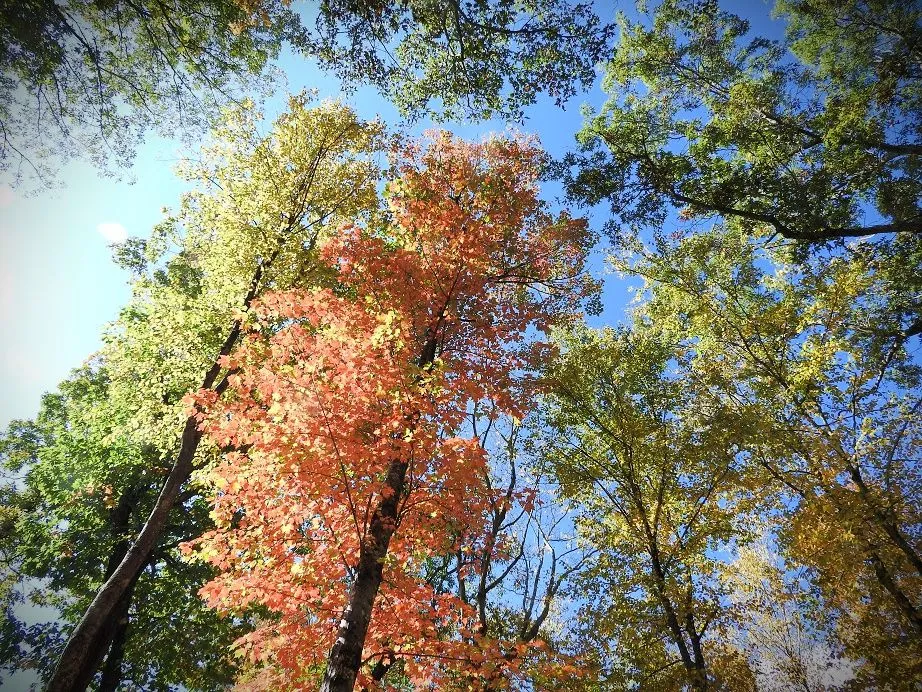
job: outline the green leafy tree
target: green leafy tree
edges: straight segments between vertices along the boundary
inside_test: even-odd
[[[250,302],[268,288],[317,285],[325,277],[314,262],[317,240],[336,231],[341,223],[372,213],[377,206],[375,153],[383,143],[380,125],[360,122],[351,110],[334,102],[312,107],[299,96],[266,136],[259,133],[258,118],[250,105],[229,112],[199,161],[186,163],[184,174],[198,183],[147,241],[133,240],[117,248],[119,262],[136,271],[133,299],[109,330],[95,364],[62,386],[62,395],[49,397],[37,423],[13,426],[5,438],[6,448],[18,452],[6,463],[23,470],[21,523],[38,528],[19,534],[19,564],[29,566],[26,576],[51,580],[48,592],[63,612],[61,633],[69,637],[49,686],[53,689],[84,689],[102,661],[115,665],[120,654],[112,627],[129,615],[123,656],[147,662],[159,683],[175,676],[198,689],[196,656],[167,654],[153,663],[144,637],[185,640],[183,608],[174,598],[193,598],[207,572],[177,561],[176,544],[199,535],[211,519],[190,478],[192,471],[208,464],[219,451],[203,442],[183,396],[202,387],[224,390],[228,374],[217,362],[238,340],[242,316]],[[60,646],[39,650],[45,666]],[[221,644],[217,635],[202,655]],[[57,582],[55,570],[73,571]],[[234,627],[224,622],[224,637]],[[81,559],[69,560],[68,550]]]
[[[521,119],[523,107],[533,104],[542,92],[560,104],[595,81],[595,64],[606,55],[615,27],[599,20],[592,3],[563,0],[527,0],[515,3],[480,0],[411,0],[404,2],[369,0],[322,0],[314,30],[304,35],[306,53],[318,56],[323,64],[350,83],[369,81],[393,101],[404,115],[420,114],[438,104],[440,118],[450,119],[498,115]],[[393,51],[381,49],[393,45]]]
[[[728,619],[717,551],[726,549],[731,540],[747,540],[741,524],[748,512],[749,496],[740,474],[739,449],[721,407],[709,401],[682,371],[683,354],[641,327],[635,330],[575,331],[560,338],[564,354],[549,374],[554,391],[549,403],[545,449],[564,496],[581,508],[577,526],[582,539],[599,550],[598,557],[580,579],[584,597],[589,601],[581,614],[586,639],[601,664],[604,688],[707,689],[716,679],[722,630]]]
[[[629,268],[647,281],[650,296],[643,309],[647,320],[692,350],[695,376],[708,379],[745,430],[755,473],[760,468],[763,487],[775,494],[780,543],[794,562],[811,568],[837,627],[848,656],[863,663],[858,677],[870,685],[894,680],[919,681],[922,545],[919,541],[922,499],[919,452],[922,377],[916,340],[897,339],[868,325],[868,316],[878,313],[887,293],[877,289],[888,277],[876,271],[876,259],[856,242],[848,256],[811,262],[806,272],[802,262],[789,260],[793,249],[784,244],[766,249],[741,232],[719,228],[681,240],[671,251],[650,252]]]
[[[258,87],[268,60],[276,56],[282,41],[298,27],[297,16],[281,2],[264,2],[257,21],[235,0],[186,0],[176,3],[159,0],[118,0],[102,2],[87,0],[6,0],[0,4],[0,169],[9,171],[15,179],[37,177],[42,183],[52,182],[57,164],[75,155],[89,159],[105,170],[130,163],[137,144],[151,126],[164,133],[201,132],[202,126],[213,121],[218,106],[241,98],[242,93]]]
[[[588,2],[572,4],[567,0],[532,0],[513,4],[483,0],[414,0],[407,2],[368,0],[325,0],[295,13],[288,0],[109,0],[103,3],[89,0],[4,0],[0,5],[0,168],[11,172],[16,180],[26,176],[50,183],[59,162],[76,154],[90,159],[105,171],[130,163],[137,145],[152,126],[159,132],[196,134],[213,121],[218,108],[268,83],[266,65],[287,44],[341,78],[350,87],[369,83],[394,102],[405,116],[433,112],[444,118],[506,116],[521,118],[523,109],[545,92],[559,104],[594,82],[594,66],[605,53],[614,28],[601,22]]]
[[[920,333],[922,242],[919,51],[922,17],[918,3],[790,1],[775,6],[788,25],[783,42],[750,36],[748,22],[708,1],[668,0],[655,7],[649,22],[623,20],[623,34],[607,70],[608,103],[588,118],[580,137],[583,150],[570,158],[569,190],[589,202],[610,201],[617,266],[647,281],[642,319],[688,349],[695,379],[706,381],[746,434],[740,441],[750,450],[749,468],[773,499],[777,536],[786,558],[808,567],[847,655],[858,663],[859,685],[914,685],[919,679],[920,564],[918,423],[920,381],[916,338]],[[670,235],[661,229],[677,222],[679,229]],[[709,231],[699,232],[707,221],[719,222]]]
[[[857,251],[874,256],[881,282],[875,285],[886,299],[870,325],[897,338],[909,338],[922,330],[919,269],[922,258],[922,139],[922,64],[922,10],[917,3],[804,0],[778,3],[776,10],[787,21],[788,37],[783,43],[749,35],[749,22],[720,8],[715,0],[666,0],[656,8],[649,23],[622,20],[623,32],[605,76],[610,99],[598,113],[590,114],[580,135],[583,153],[571,157],[570,190],[588,202],[611,202],[613,236],[628,245],[642,229],[660,226],[676,211],[681,220],[723,219],[761,238],[782,238],[798,248],[799,258],[844,253],[849,239],[862,238]]]
[[[22,473],[22,486],[8,485],[5,511],[14,513],[2,538],[5,560],[13,578],[5,662],[11,670],[32,668],[47,678],[50,664],[63,645],[70,625],[79,618],[97,588],[124,558],[131,536],[139,530],[167,471],[153,446],[141,446],[125,426],[124,411],[109,405],[109,378],[103,366],[96,361],[79,370],[54,393],[46,395],[36,420],[14,423],[0,442],[5,471]],[[98,679],[99,690],[113,690],[122,685],[145,689],[167,689],[178,684],[197,689],[220,689],[233,680],[233,668],[225,652],[247,626],[246,620],[219,619],[198,599],[195,587],[210,576],[210,570],[180,562],[176,545],[209,523],[207,502],[190,493],[177,504],[162,538],[108,621],[110,647]],[[35,606],[55,615],[51,622],[25,623],[19,617],[35,620]]]

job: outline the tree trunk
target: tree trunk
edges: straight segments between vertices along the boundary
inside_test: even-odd
[[[126,536],[129,530],[130,518],[138,498],[138,489],[131,485],[126,491],[122,493],[116,506],[112,509],[108,519],[110,532],[115,541],[107,562],[104,576],[107,580],[114,572],[127,553],[130,543]],[[86,654],[76,677],[76,684],[84,688],[88,687],[117,634],[115,627],[104,627],[94,645]],[[130,594],[125,602],[126,613],[130,602]]]
[[[102,676],[98,692],[115,692],[118,688],[122,678],[122,664],[128,632],[130,604],[134,588],[133,584],[119,604],[116,615],[117,619],[114,634],[106,661],[102,672]]]
[[[666,578],[659,557],[658,547],[653,543],[652,538],[648,534],[649,546],[649,553],[651,557],[651,568],[657,595],[666,616],[667,624],[672,635],[673,641],[678,648],[683,665],[690,673],[694,670],[694,664],[685,639],[676,611],[666,592]]]
[[[337,632],[337,637],[331,649],[321,689],[322,692],[352,692],[361,663],[361,656],[371,617],[372,607],[382,579],[383,565],[396,524],[398,504],[404,491],[408,463],[398,459],[390,464],[385,486],[390,492],[380,499],[372,517],[369,534],[361,547],[359,563],[355,582]]]
[[[98,642],[94,642],[96,645],[84,652],[79,664],[79,668],[75,670],[73,689],[88,689],[99,667],[102,663],[108,647],[115,635],[115,628],[110,626],[108,621],[100,631]]]
[[[338,628],[336,638],[328,656],[327,664],[320,692],[352,692],[362,661],[361,656],[370,622],[373,604],[382,580],[384,560],[387,554],[390,541],[396,528],[398,505],[404,493],[408,462],[402,459],[396,459],[390,462],[385,484],[386,492],[382,494],[373,513],[368,534],[361,545],[359,561],[355,582]],[[430,335],[416,364],[421,368],[429,368],[435,359],[436,345],[435,338]]]
[[[877,552],[870,549],[869,556],[876,576],[879,582],[892,597],[900,610],[912,626],[917,636],[922,636],[922,611],[913,605],[909,599],[896,583]]]
[[[703,691],[708,689],[706,668],[704,656],[701,644],[701,636],[696,629],[693,616],[690,612],[686,614],[686,627],[692,646],[693,659],[692,682],[692,689]]]
[[[106,646],[115,634],[117,619],[116,609],[140,575],[160,537],[169,514],[183,485],[193,470],[192,461],[202,434],[194,417],[190,417],[185,423],[179,455],[141,532],[115,570],[100,589],[70,637],[53,674],[46,692],[83,692],[93,675],[86,679],[86,671],[93,662],[93,672],[100,662]]]

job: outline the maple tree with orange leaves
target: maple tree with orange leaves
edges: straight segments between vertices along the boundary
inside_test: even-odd
[[[252,307],[249,334],[222,365],[233,370],[227,399],[203,391],[194,402],[206,410],[203,426],[213,442],[230,451],[211,472],[217,527],[187,548],[220,570],[201,592],[211,605],[231,611],[259,604],[276,615],[237,643],[253,665],[271,668],[257,679],[273,687],[315,688],[322,675],[323,690],[351,690],[355,684],[374,685],[398,659],[410,681],[447,685],[457,669],[475,670],[486,686],[505,687],[523,655],[541,644],[490,642],[477,630],[474,610],[455,595],[436,592],[421,576],[427,558],[456,551],[455,536],[484,533],[490,497],[486,456],[475,435],[462,435],[474,402],[490,399],[500,412],[521,417],[538,391],[529,373],[549,349],[536,335],[578,315],[581,302],[597,289],[582,269],[592,240],[583,220],[549,213],[536,191],[544,154],[532,139],[493,139],[481,144],[464,143],[442,132],[403,150],[398,176],[387,188],[388,210],[372,223],[346,228],[322,247],[322,257],[337,272],[335,286],[267,295]]]

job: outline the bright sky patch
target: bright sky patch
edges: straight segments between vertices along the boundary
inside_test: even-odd
[[[97,224],[97,232],[104,238],[111,243],[123,243],[127,238],[127,232],[122,224],[110,222]]]

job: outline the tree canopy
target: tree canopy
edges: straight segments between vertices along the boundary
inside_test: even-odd
[[[268,60],[276,55],[283,40],[297,27],[297,16],[281,3],[265,3],[256,22],[244,8],[232,0],[190,0],[177,5],[156,0],[93,2],[87,0],[3,2],[0,27],[0,166],[16,179],[37,178],[41,184],[53,180],[58,164],[74,155],[89,159],[105,171],[128,164],[145,133],[153,126],[163,133],[184,129],[200,132],[205,124],[213,121],[218,107],[243,98],[243,91],[255,88]]]
[[[488,678],[514,672],[517,655],[478,640],[467,604],[449,593],[436,594],[419,576],[432,553],[455,553],[454,537],[483,533],[491,496],[480,440],[457,435],[473,402],[492,400],[500,411],[521,415],[532,395],[513,373],[530,370],[541,349],[521,343],[527,331],[568,317],[592,285],[581,273],[588,236],[583,221],[548,215],[535,196],[540,152],[527,142],[494,140],[475,147],[442,135],[428,146],[410,145],[388,187],[388,216],[375,224],[347,228],[321,248],[321,254],[337,271],[338,289],[275,293],[254,306],[255,330],[222,365],[232,370],[229,401],[210,413],[206,427],[218,445],[238,450],[213,471],[218,528],[201,539],[199,552],[223,573],[202,591],[213,605],[232,608],[259,602],[281,616],[246,639],[246,648],[254,663],[272,662],[286,673],[279,684],[307,686],[328,657],[321,690],[351,690],[367,659],[400,660],[411,681],[447,685],[439,659],[465,660]],[[216,397],[209,391],[203,402],[207,408]]]
[[[25,177],[51,183],[58,164],[74,155],[91,160],[102,170],[112,172],[132,161],[137,146],[152,127],[163,133],[201,134],[219,109],[265,88],[273,58],[287,45],[342,79],[348,88],[370,83],[395,103],[403,115],[417,117],[426,112],[445,119],[499,115],[517,119],[544,92],[560,104],[593,83],[595,63],[603,57],[613,31],[587,3],[571,4],[565,0],[533,0],[515,5],[465,0],[378,2],[328,0],[301,8],[287,0],[184,0],[175,4],[156,0],[97,2],[87,0],[4,2],[0,27],[0,165],[18,181]]]
[[[749,22],[720,8],[715,1],[687,2],[669,0],[656,9],[650,26],[622,19],[622,37],[606,70],[605,87],[611,96],[603,108],[588,118],[579,137],[585,151],[571,156],[570,191],[590,203],[608,200],[612,211],[610,227],[622,242],[634,231],[663,224],[674,211],[685,221],[721,218],[761,237],[793,240],[801,255],[835,251],[857,237],[859,251],[876,255],[880,274],[890,279],[879,287],[888,312],[878,316],[880,328],[909,336],[919,333],[919,246],[922,229],[920,162],[919,46],[922,35],[922,12],[915,3],[805,2],[780,3],[775,10],[788,21],[788,36],[784,44],[749,34]]]

